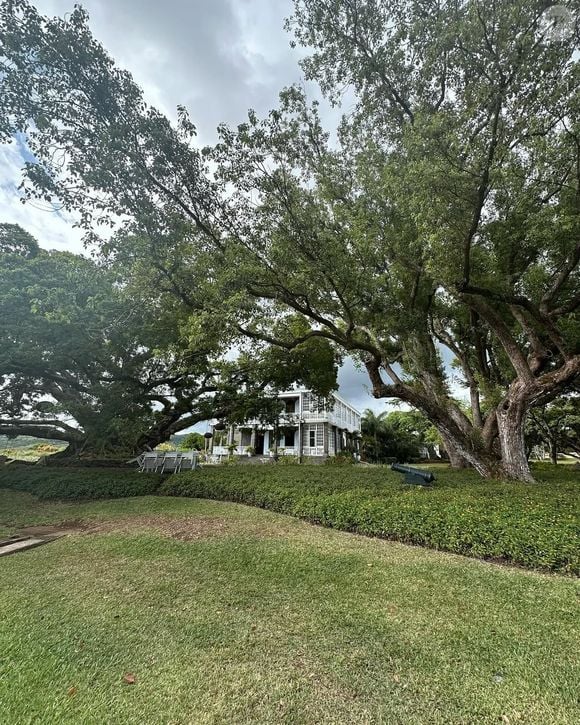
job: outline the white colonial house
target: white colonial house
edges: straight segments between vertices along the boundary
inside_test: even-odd
[[[278,431],[278,454],[322,459],[344,450],[358,454],[361,425],[361,413],[337,395],[332,393],[328,401],[315,395],[309,390],[299,389],[280,392],[277,397],[284,403],[284,409],[278,420],[277,426],[262,423],[259,419],[249,420],[238,426],[230,426],[222,435],[221,445],[216,444],[216,429],[213,430],[214,436],[211,440],[211,453],[219,458],[229,455],[235,445],[234,455],[269,457],[275,454],[274,436],[276,427]]]

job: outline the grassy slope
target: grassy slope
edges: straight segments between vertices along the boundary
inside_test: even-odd
[[[576,574],[580,573],[580,474],[569,467],[538,466],[534,469],[539,483],[531,485],[511,482],[485,481],[473,471],[457,471],[441,467],[436,469],[437,483],[431,488],[405,485],[401,476],[384,467],[366,468],[347,466],[243,466],[210,467],[199,471],[174,475],[164,482],[161,491],[166,494],[234,501],[258,506],[297,516],[329,527],[398,540],[482,558],[501,559],[526,566]]]
[[[52,544],[0,560],[0,723],[81,723],[366,722],[403,723],[487,722],[564,723],[578,721],[577,588],[571,579],[505,568],[446,554],[313,527],[294,519],[229,503],[151,497],[79,504],[38,503],[28,494],[0,491],[0,523],[6,526],[83,519],[118,521],[105,533],[71,535]],[[184,542],[163,534],[160,522],[176,521],[197,538]],[[121,682],[126,671],[137,677],[134,686]],[[154,517],[131,529],[142,513]]]

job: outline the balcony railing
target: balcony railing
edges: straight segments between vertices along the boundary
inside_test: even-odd
[[[334,411],[303,411],[303,414],[296,413],[284,412],[279,415],[278,422],[278,427],[289,426],[297,426],[301,422],[305,423],[318,422],[327,422],[342,428],[347,428],[352,431],[360,430],[360,421],[355,421],[350,417],[341,415]],[[257,418],[246,420],[242,427],[252,427],[256,426],[271,429],[273,426],[269,423],[265,423]]]
[[[326,454],[323,446],[304,446],[302,450],[302,455],[307,457],[312,456],[322,457]],[[217,461],[222,460],[230,455],[228,448],[224,446],[214,446],[212,456]],[[281,446],[278,451],[278,456],[290,456],[299,457],[299,447],[283,447]],[[241,450],[236,450],[232,452],[234,457],[250,455],[245,451],[245,447]],[[257,454],[257,458],[264,457],[273,457],[274,453],[271,449],[261,454]]]

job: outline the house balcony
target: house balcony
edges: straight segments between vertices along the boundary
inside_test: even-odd
[[[360,423],[353,420],[345,416],[340,416],[332,411],[305,411],[301,414],[295,413],[281,413],[278,419],[278,427],[298,427],[299,423],[328,423],[337,427],[337,428],[344,429],[352,433],[360,431]],[[265,424],[257,418],[246,421],[238,427],[241,428],[251,428],[256,427],[267,430],[273,430],[273,424]]]
[[[278,427],[293,426],[298,426],[300,419],[299,413],[281,413],[278,419]],[[258,418],[254,418],[246,421],[238,426],[237,427],[241,429],[258,427],[259,429],[272,430],[274,426],[270,423],[265,423]]]
[[[303,446],[302,454],[305,458],[310,456],[319,457],[326,455],[323,446]],[[298,446],[279,446],[278,453],[279,456],[289,456],[298,457],[300,453]],[[212,455],[221,459],[230,456],[230,452],[227,446],[214,446]],[[240,447],[233,451],[233,456],[250,456],[245,447]],[[273,450],[269,450],[262,454],[257,454],[257,457],[267,457],[272,458],[274,454]]]

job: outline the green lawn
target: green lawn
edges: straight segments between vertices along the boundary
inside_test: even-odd
[[[311,526],[294,518],[235,504],[192,499],[145,497],[86,503],[40,503],[29,494],[0,490],[0,524],[8,531],[20,525],[70,521],[88,528],[50,544],[0,560],[0,723],[269,723],[571,723],[580,721],[577,649],[579,630],[577,582],[570,578],[518,570],[448,554]],[[135,685],[122,681],[127,672],[135,676]]]
[[[384,467],[282,465],[278,466],[253,466],[231,465],[178,474],[165,479],[160,491],[166,495],[191,496],[250,504],[288,514],[333,528],[420,545],[476,557],[500,560],[528,567],[580,575],[580,472],[569,467],[542,465],[534,467],[537,483],[531,484],[484,480],[473,470],[455,470],[442,466],[434,467],[438,479],[432,488],[404,484],[402,476]]]

